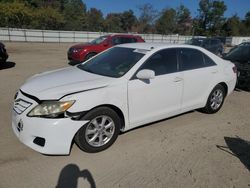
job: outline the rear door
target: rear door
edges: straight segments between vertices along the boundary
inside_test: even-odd
[[[182,101],[182,110],[185,111],[190,110],[201,107],[206,101],[207,96],[210,91],[211,86],[214,82],[216,75],[218,72],[216,64],[206,55],[202,52],[196,49],[188,48],[181,48],[178,50],[178,54],[180,65],[180,69],[183,73],[184,85]]]

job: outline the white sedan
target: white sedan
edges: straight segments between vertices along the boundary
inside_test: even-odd
[[[142,125],[196,109],[200,109],[207,113],[215,113],[222,107],[225,97],[233,91],[236,83],[236,68],[231,62],[224,60],[202,48],[188,45],[180,45],[145,43],[137,43],[133,44],[126,44],[114,47],[77,66],[65,68],[36,75],[29,79],[20,89],[15,96],[12,119],[12,125],[14,132],[21,142],[39,152],[46,154],[55,154],[59,155],[69,154],[72,142],[76,143],[84,152],[99,152],[111,146],[117,138],[119,133]]]

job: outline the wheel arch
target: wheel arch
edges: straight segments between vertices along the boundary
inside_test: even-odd
[[[98,53],[94,51],[89,51],[86,55],[86,57],[91,54],[97,55]]]
[[[95,107],[87,111],[87,113],[85,113],[82,117],[83,119],[85,115],[89,112],[97,108],[102,107],[107,107],[113,110],[117,113],[121,120],[122,125],[121,128],[122,131],[125,127],[125,118],[124,114],[120,108],[114,105],[110,104],[104,104],[96,106]]]
[[[225,94],[227,97],[228,93],[228,87],[226,83],[225,82],[221,82],[216,85],[222,85],[225,90]]]

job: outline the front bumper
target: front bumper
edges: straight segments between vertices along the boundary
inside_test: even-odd
[[[55,155],[66,155],[70,153],[71,144],[75,134],[82,126],[89,121],[75,121],[70,118],[50,119],[33,117],[29,117],[26,115],[33,107],[37,105],[37,103],[19,93],[17,99],[21,97],[23,100],[27,101],[33,104],[20,114],[13,110],[12,115],[12,128],[15,134],[22,143],[35,150],[39,152],[44,154]],[[42,145],[40,142],[38,141],[42,141]]]
[[[84,58],[85,58],[84,54],[79,53],[81,52],[76,53],[72,52],[69,51],[67,54],[68,60],[71,62],[75,62],[79,63],[83,62]]]
[[[0,55],[0,62],[5,62],[8,58],[8,54],[7,53],[3,53],[1,54]]]

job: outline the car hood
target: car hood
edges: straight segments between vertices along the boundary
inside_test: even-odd
[[[83,92],[83,91],[96,89],[108,86],[112,80],[116,78],[112,78],[98,75],[87,72],[80,69],[76,67],[70,67],[56,70],[42,73],[35,75],[26,81],[24,85],[20,88],[23,92],[36,97],[40,100],[54,100],[59,99],[65,95],[77,92]]]

